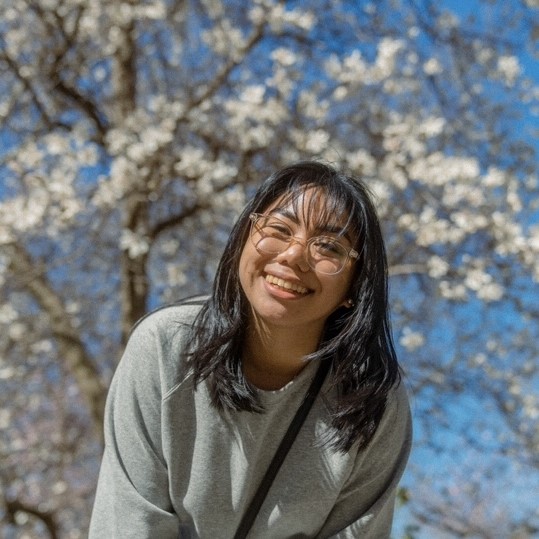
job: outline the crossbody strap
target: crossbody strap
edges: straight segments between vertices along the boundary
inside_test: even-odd
[[[321,361],[316,373],[307,391],[303,400],[289,426],[261,482],[242,519],[233,539],[244,539],[247,535],[272,484],[286,456],[309,412],[324,381],[330,366],[330,361]]]

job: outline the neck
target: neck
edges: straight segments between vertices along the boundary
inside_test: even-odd
[[[243,366],[244,374],[251,383],[260,389],[269,390],[279,389],[292,380],[307,364],[304,360],[305,356],[316,351],[319,343],[320,331],[299,331],[295,329],[276,327],[270,328],[259,320],[252,320],[248,329],[243,354]]]

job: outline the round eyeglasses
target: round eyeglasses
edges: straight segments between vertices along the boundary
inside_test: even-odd
[[[331,275],[341,272],[345,266],[349,258],[357,259],[359,254],[356,250],[346,247],[333,238],[325,236],[316,236],[309,239],[305,244],[294,237],[291,229],[285,222],[273,216],[255,213],[251,213],[249,217],[251,221],[251,240],[258,251],[269,254],[279,254],[287,250],[293,242],[307,246],[307,260],[309,267],[320,273]]]

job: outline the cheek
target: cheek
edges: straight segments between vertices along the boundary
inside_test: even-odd
[[[252,274],[253,268],[253,254],[251,251],[249,244],[245,244],[243,248],[241,256],[239,262],[239,269],[238,267],[240,284],[245,291],[250,282],[250,278]]]
[[[352,283],[352,275],[351,273],[345,276],[344,275],[339,279],[338,288],[339,291],[341,296],[348,296]]]
[[[264,263],[267,258],[260,254],[253,245],[249,241],[244,245],[240,259],[240,272],[247,270],[253,271],[257,267]]]

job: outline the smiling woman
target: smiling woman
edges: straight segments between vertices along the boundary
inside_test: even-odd
[[[246,333],[246,351],[243,358],[243,371],[257,387],[264,389],[276,389],[292,379],[305,365],[305,357],[318,349],[327,318],[339,308],[349,308],[348,297],[355,261],[349,257],[349,251],[355,252],[344,235],[345,225],[334,215],[328,223],[313,220],[328,204],[327,196],[321,188],[312,187],[300,193],[297,198],[280,197],[265,210],[266,215],[250,214],[258,217],[252,228],[252,232],[242,251],[239,266],[240,284],[249,304],[249,328],[255,329]],[[270,354],[262,354],[266,349]],[[316,235],[323,232],[325,236]]]
[[[384,245],[376,213],[366,187],[358,180],[320,162],[302,162],[286,167],[270,176],[244,210],[231,233],[209,297],[183,302],[148,315],[134,330],[112,384],[107,405],[106,444],[90,531],[90,538],[113,537],[243,537],[264,538],[313,537],[351,537],[382,538],[390,535],[396,488],[407,461],[411,442],[411,423],[408,403],[394,351],[388,319],[387,270]],[[313,404],[255,514],[250,504],[265,472],[306,394]],[[247,528],[242,518],[246,513],[253,517]],[[313,379],[321,384],[318,394],[312,390]]]

